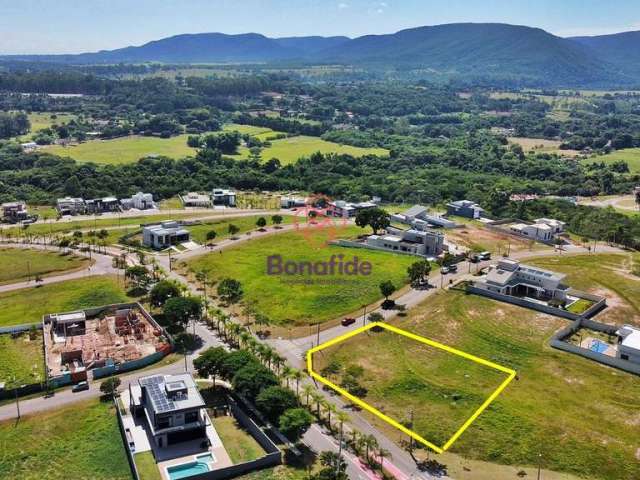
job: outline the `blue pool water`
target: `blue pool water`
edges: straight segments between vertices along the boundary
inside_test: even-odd
[[[591,342],[590,350],[591,350],[598,353],[604,353],[609,347],[609,345],[599,340],[595,340]]]
[[[171,480],[178,480],[186,478],[195,475],[208,472],[210,471],[208,464],[206,460],[202,461],[199,461],[173,466],[167,468],[167,472]]]
[[[215,460],[214,456],[210,453],[205,454],[196,456],[197,461],[204,462],[214,462]]]

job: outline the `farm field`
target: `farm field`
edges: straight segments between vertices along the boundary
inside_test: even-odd
[[[49,275],[86,268],[90,262],[88,258],[81,256],[71,255],[64,255],[56,251],[45,251],[37,249],[11,248],[0,248],[0,284],[13,283],[29,279],[33,280],[37,274],[42,277]]]
[[[184,134],[165,139],[157,137],[131,136],[107,140],[94,140],[85,142],[78,145],[65,147],[56,145],[45,148],[43,151],[62,156],[71,158],[79,162],[89,162],[116,165],[136,162],[140,159],[150,155],[165,156],[172,158],[181,158],[195,155],[196,150],[186,144],[188,134]]]
[[[4,334],[0,335],[0,383],[10,383],[14,377],[22,384],[27,384],[36,383],[44,380],[44,369],[43,346],[42,331],[38,330],[37,332],[33,332],[34,338],[30,339],[30,332],[23,333],[13,338],[11,334]]]
[[[629,148],[627,149],[617,150],[605,155],[591,157],[583,162],[586,163],[599,163],[604,162],[606,165],[614,162],[621,161],[627,162],[629,169],[632,173],[640,173],[640,148]]]
[[[109,276],[93,276],[84,278],[6,292],[0,293],[0,326],[17,325],[40,322],[44,314],[70,311],[89,307],[98,306],[127,301],[131,301],[118,283],[115,277]]]
[[[582,478],[632,480],[640,476],[640,466],[636,457],[640,442],[640,433],[635,425],[640,387],[636,377],[548,347],[549,336],[567,324],[566,320],[454,290],[439,293],[394,322],[396,326],[516,370],[518,376],[453,445],[449,453],[429,456],[451,467],[449,474],[462,480],[514,478],[515,472],[526,466],[532,476],[539,461],[544,469],[576,475]],[[356,337],[333,348],[332,356],[322,358],[327,364],[335,358],[345,369],[351,365],[364,368],[360,383],[367,391],[365,400],[389,414],[394,413],[404,421],[408,418],[410,407],[414,409],[416,429],[436,438],[442,430],[457,428],[457,418],[449,413],[459,405],[477,399],[476,386],[482,380],[450,356],[436,358],[408,348],[400,341],[390,341],[384,334],[372,333],[366,337]],[[369,419],[398,443],[407,436],[367,413]],[[461,461],[459,455],[467,458],[516,467],[488,474],[492,465]],[[554,474],[543,478],[565,478]],[[416,454],[424,459],[425,451]]]
[[[364,304],[375,302],[381,298],[379,283],[390,279],[399,289],[406,281],[406,268],[416,260],[412,257],[383,252],[324,245],[329,236],[327,229],[317,231],[311,240],[299,232],[289,232],[266,237],[245,243],[226,250],[222,254],[214,253],[193,258],[186,262],[186,268],[192,272],[204,271],[215,281],[228,277],[240,280],[245,293],[243,303],[268,317],[275,325],[295,326],[319,323],[359,309]],[[303,275],[279,276],[267,276],[266,264],[268,255],[281,255],[284,260],[317,262],[330,260],[331,255],[344,255],[345,261],[357,256],[359,260],[372,262],[371,275],[354,277],[335,275],[322,276],[321,280],[311,277],[312,284],[305,283],[309,278]],[[338,238],[353,237],[365,231],[356,227],[347,227],[336,234]]]
[[[67,479],[90,480],[130,480],[131,474],[118,425],[113,403],[96,400],[75,403],[70,406],[24,417],[17,423],[11,420],[0,423],[0,447],[2,451],[2,460],[0,464],[0,478],[27,480],[62,480]]]
[[[31,125],[30,132],[19,137],[19,141],[24,142],[30,141],[33,135],[39,131],[49,128],[55,124],[59,125],[67,123],[76,117],[75,115],[67,113],[39,112],[28,113],[28,117]],[[52,114],[56,116],[56,118],[51,118]]]

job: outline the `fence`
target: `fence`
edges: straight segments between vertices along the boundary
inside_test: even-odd
[[[34,383],[22,385],[20,387],[0,390],[0,400],[15,398],[17,393],[18,397],[29,395],[40,392],[44,390],[44,382],[37,382],[39,383]],[[7,335],[19,333],[23,333],[33,330],[31,329],[42,330],[42,325],[38,323],[17,325],[0,328],[0,335],[5,334]],[[44,341],[43,343],[43,356],[44,354]],[[42,357],[43,362],[44,364],[44,357]]]
[[[574,334],[582,328],[586,328],[600,332],[610,334],[615,334],[617,326],[603,324],[596,321],[580,318],[572,324],[556,333],[550,341],[550,345],[554,348],[578,355],[605,365],[638,375],[640,375],[640,365],[620,358],[610,356],[576,345],[568,343],[566,339]]]
[[[159,351],[142,358],[130,361],[115,365],[111,365],[103,367],[99,367],[92,369],[93,377],[95,379],[106,377],[114,374],[121,373],[145,367],[160,360],[165,356],[165,352]]]
[[[139,473],[133,457],[133,453],[129,444],[126,434],[121,412],[117,400],[118,396],[114,401],[115,408],[117,413],[118,424],[122,438],[124,443],[128,461],[132,472],[133,480],[140,480]]]

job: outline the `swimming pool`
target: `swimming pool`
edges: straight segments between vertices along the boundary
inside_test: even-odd
[[[599,340],[593,340],[591,343],[590,350],[591,350],[598,353],[604,353],[609,349],[610,345],[606,343]]]
[[[167,474],[171,480],[178,480],[190,477],[191,476],[203,473],[209,472],[210,470],[208,463],[205,459],[204,461],[196,461],[174,466],[167,467]]]

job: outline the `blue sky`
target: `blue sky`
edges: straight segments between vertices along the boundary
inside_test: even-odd
[[[235,33],[256,32],[271,36],[320,35],[340,35],[357,36],[370,33],[390,33],[404,28],[455,22],[500,22],[536,26],[562,36],[612,33],[629,30],[640,30],[640,1],[633,0],[361,0],[26,0],[0,0],[0,53],[73,53],[141,44],[151,40],[181,33],[214,32]]]

